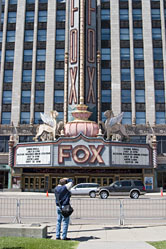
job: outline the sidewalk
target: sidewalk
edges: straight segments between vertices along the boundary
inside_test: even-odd
[[[159,241],[166,240],[166,226],[141,226],[143,225],[135,226],[111,226],[107,225],[69,225],[68,237],[72,239],[80,242],[80,243],[77,249],[134,249],[150,249],[155,248],[145,242],[150,241]],[[48,229],[48,236],[55,240],[55,225],[51,225]]]

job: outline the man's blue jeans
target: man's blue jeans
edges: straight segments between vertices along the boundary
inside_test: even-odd
[[[66,239],[68,230],[69,220],[71,218],[67,217],[64,217],[61,213],[60,208],[57,206],[56,205],[57,211],[57,217],[56,232],[56,238],[60,238],[61,227],[61,223],[63,223],[62,239]]]

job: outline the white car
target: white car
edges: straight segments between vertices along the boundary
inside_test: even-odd
[[[70,191],[71,191],[72,195],[88,195],[92,198],[95,198],[96,196],[96,192],[97,192],[99,188],[99,184],[95,183],[82,183],[78,184],[73,187],[72,187]]]

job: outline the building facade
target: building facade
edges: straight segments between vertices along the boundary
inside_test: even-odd
[[[86,104],[92,113],[91,119],[99,124],[104,118],[104,111],[112,109],[115,116],[124,111],[124,116],[122,122],[125,126],[130,139],[131,144],[146,143],[149,135],[154,134],[157,139],[157,167],[153,169],[144,169],[138,176],[136,171],[134,177],[131,170],[123,169],[102,174],[100,167],[95,175],[95,171],[85,179],[89,181],[94,174],[98,182],[105,177],[110,175],[114,179],[124,179],[128,175],[136,178],[150,175],[154,175],[154,188],[166,187],[166,113],[165,109],[166,89],[166,39],[165,33],[166,1],[162,0],[95,0],[82,1],[76,0],[2,0],[0,43],[1,54],[0,91],[0,174],[2,181],[2,186],[6,187],[10,185],[8,170],[8,143],[9,137],[16,129],[20,142],[32,142],[36,132],[36,126],[41,122],[40,113],[48,114],[53,110],[57,110],[59,114],[58,118],[66,123],[72,120],[71,114],[77,104]],[[39,174],[40,182],[45,180],[44,175],[50,174],[49,170],[35,169],[28,172],[26,168],[22,175],[22,181],[28,174],[28,185],[32,181],[34,185],[38,180],[32,173]],[[63,168],[60,174],[66,176]],[[82,175],[86,173],[81,171],[76,173]]]

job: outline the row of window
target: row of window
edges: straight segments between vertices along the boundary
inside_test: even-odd
[[[123,90],[122,88],[121,93],[121,102],[124,103],[131,103],[131,90]],[[135,102],[138,103],[145,103],[145,90],[137,90],[136,88],[135,93]],[[155,90],[155,103],[165,103],[165,94],[164,90]],[[102,90],[102,103],[111,103],[111,90]]]
[[[110,82],[111,80],[111,69],[109,68],[102,68],[101,71],[101,80],[104,81]],[[154,68],[154,80],[157,81],[164,81],[164,72],[162,68]],[[131,77],[130,68],[122,68],[121,71],[121,81],[131,81]],[[136,68],[134,69],[135,77],[135,81],[144,81],[144,68]]]
[[[109,68],[102,68],[101,71],[101,80],[110,82],[111,80],[111,69]],[[157,81],[164,81],[164,73],[162,68],[154,68],[154,80]],[[131,77],[130,70],[129,68],[122,68],[121,71],[121,81],[131,81]],[[135,81],[144,81],[144,68],[135,68],[134,73],[135,71]],[[55,82],[63,82],[64,80],[64,69],[55,69],[55,73],[54,78],[55,76]],[[26,83],[30,83],[32,80],[32,70],[23,70],[23,73],[22,82]],[[4,70],[4,83],[12,83],[13,81],[13,70]],[[41,69],[36,70],[36,82],[45,82],[45,70],[43,69]]]
[[[22,82],[26,83],[30,83],[32,80],[32,70],[23,70],[22,81]],[[13,70],[4,70],[4,83],[12,83],[13,81]],[[64,80],[64,69],[55,69],[55,81],[58,82],[63,82]],[[43,82],[44,84],[45,80],[45,70],[36,70],[36,82]]]
[[[30,112],[21,112],[20,117],[20,123],[23,124],[29,124],[30,122]],[[11,112],[2,112],[2,119],[1,123],[4,124],[10,124],[11,122]],[[43,123],[40,116],[40,112],[35,112],[34,115],[34,123],[37,124]],[[64,113],[63,112],[59,112],[58,119],[58,120],[62,120],[65,118],[63,117]]]
[[[146,124],[146,113],[144,112],[136,112],[136,124]],[[166,122],[165,116],[166,114],[165,112],[156,112],[156,124],[165,124]],[[20,123],[23,124],[29,124],[30,122],[30,112],[21,112]],[[11,112],[2,112],[2,124],[10,124],[11,120]],[[132,123],[131,116],[131,112],[124,112],[124,115],[122,120],[122,124],[130,124]],[[35,112],[34,115],[34,123],[37,124],[41,123],[42,122],[40,116],[40,112]],[[58,115],[59,120],[63,120],[63,112],[59,112],[59,117]],[[103,121],[106,119],[104,115],[104,112],[102,112],[102,119]]]
[[[31,91],[29,90],[23,90],[21,94],[21,103],[24,104],[30,104],[31,100]],[[54,92],[54,103],[63,103],[64,101],[64,91],[62,90],[57,90],[55,91]],[[12,91],[5,91],[7,90],[3,91],[3,104],[11,104],[12,100]],[[35,103],[44,103],[44,90],[36,90],[35,93]]]
[[[31,91],[29,90],[23,90],[21,94],[21,103],[24,104],[30,104],[31,100]],[[137,90],[136,88],[135,93],[135,102],[138,103],[145,103],[145,90]],[[123,90],[122,88],[121,95],[121,102],[124,103],[131,103],[131,90]],[[165,94],[164,90],[155,90],[155,102],[158,103],[165,103]],[[54,103],[63,103],[64,101],[64,91],[62,90],[57,90],[55,91],[54,92]],[[111,90],[102,90],[102,103],[111,103]],[[35,93],[35,103],[43,103],[44,105],[44,90],[36,90]],[[5,91],[7,90],[3,91],[3,104],[11,104],[12,98],[12,91]]]

